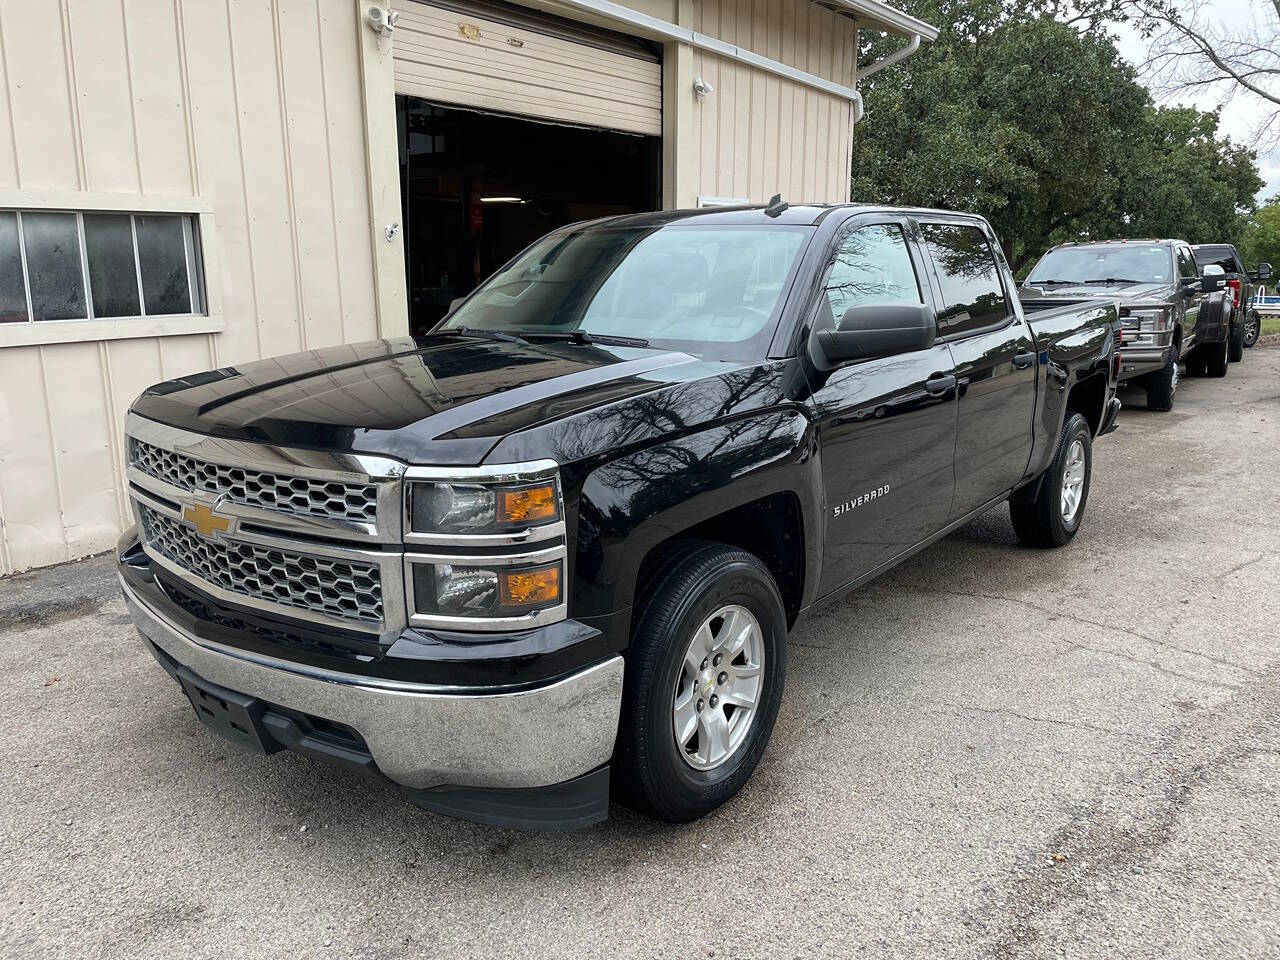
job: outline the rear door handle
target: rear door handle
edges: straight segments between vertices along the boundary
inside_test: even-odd
[[[1036,353],[1030,351],[1016,354],[1012,362],[1017,369],[1025,369],[1031,366],[1034,362],[1036,358]]]
[[[936,375],[926,381],[924,385],[927,392],[934,395],[938,395],[943,394],[952,389],[957,385],[957,378],[953,375]]]

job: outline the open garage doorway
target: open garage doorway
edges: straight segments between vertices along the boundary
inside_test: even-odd
[[[605,216],[660,209],[661,137],[553,124],[443,106],[410,96],[397,95],[402,206],[410,327],[417,336],[443,317],[452,299],[463,296],[532,241],[565,223]]]

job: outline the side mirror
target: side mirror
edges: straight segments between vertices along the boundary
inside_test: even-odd
[[[1225,270],[1217,264],[1209,264],[1204,267],[1199,282],[1187,280],[1184,285],[1189,292],[1202,291],[1206,293],[1212,293],[1225,288]]]
[[[452,314],[462,303],[466,299],[465,296],[453,299],[450,303],[446,312],[446,315]]]
[[[846,310],[837,329],[818,331],[815,335],[816,343],[824,359],[831,366],[853,360],[864,360],[928,348],[935,340],[936,326],[932,310],[924,305],[895,304],[891,305],[855,305]]]
[[[1255,275],[1253,279],[1260,282],[1272,279],[1272,264],[1264,262],[1258,265]]]

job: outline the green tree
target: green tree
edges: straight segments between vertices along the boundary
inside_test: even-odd
[[[1267,200],[1266,204],[1259,208],[1244,228],[1240,249],[1241,255],[1250,269],[1263,262],[1271,263],[1274,268],[1280,268],[1280,193]]]
[[[1202,113],[1189,107],[1148,109],[1129,164],[1108,204],[1112,208],[1096,228],[1127,236],[1177,237],[1193,243],[1236,242],[1241,236],[1263,182],[1258,173],[1255,154],[1218,136],[1219,116],[1215,113]]]
[[[943,27],[938,40],[899,65],[874,75],[864,83],[867,117],[856,127],[851,188],[853,200],[962,209],[981,213],[992,222],[1016,271],[1027,268],[1051,244],[1076,237],[1179,236],[1193,241],[1235,239],[1260,185],[1253,156],[1217,137],[1217,115],[1155,108],[1106,31],[1077,11],[1072,21],[1050,0],[916,0],[910,11]],[[864,57],[882,56],[893,44],[877,38],[866,45]]]

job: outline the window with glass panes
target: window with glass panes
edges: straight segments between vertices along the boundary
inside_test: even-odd
[[[72,211],[0,210],[0,323],[205,315],[198,221],[192,214]]]

